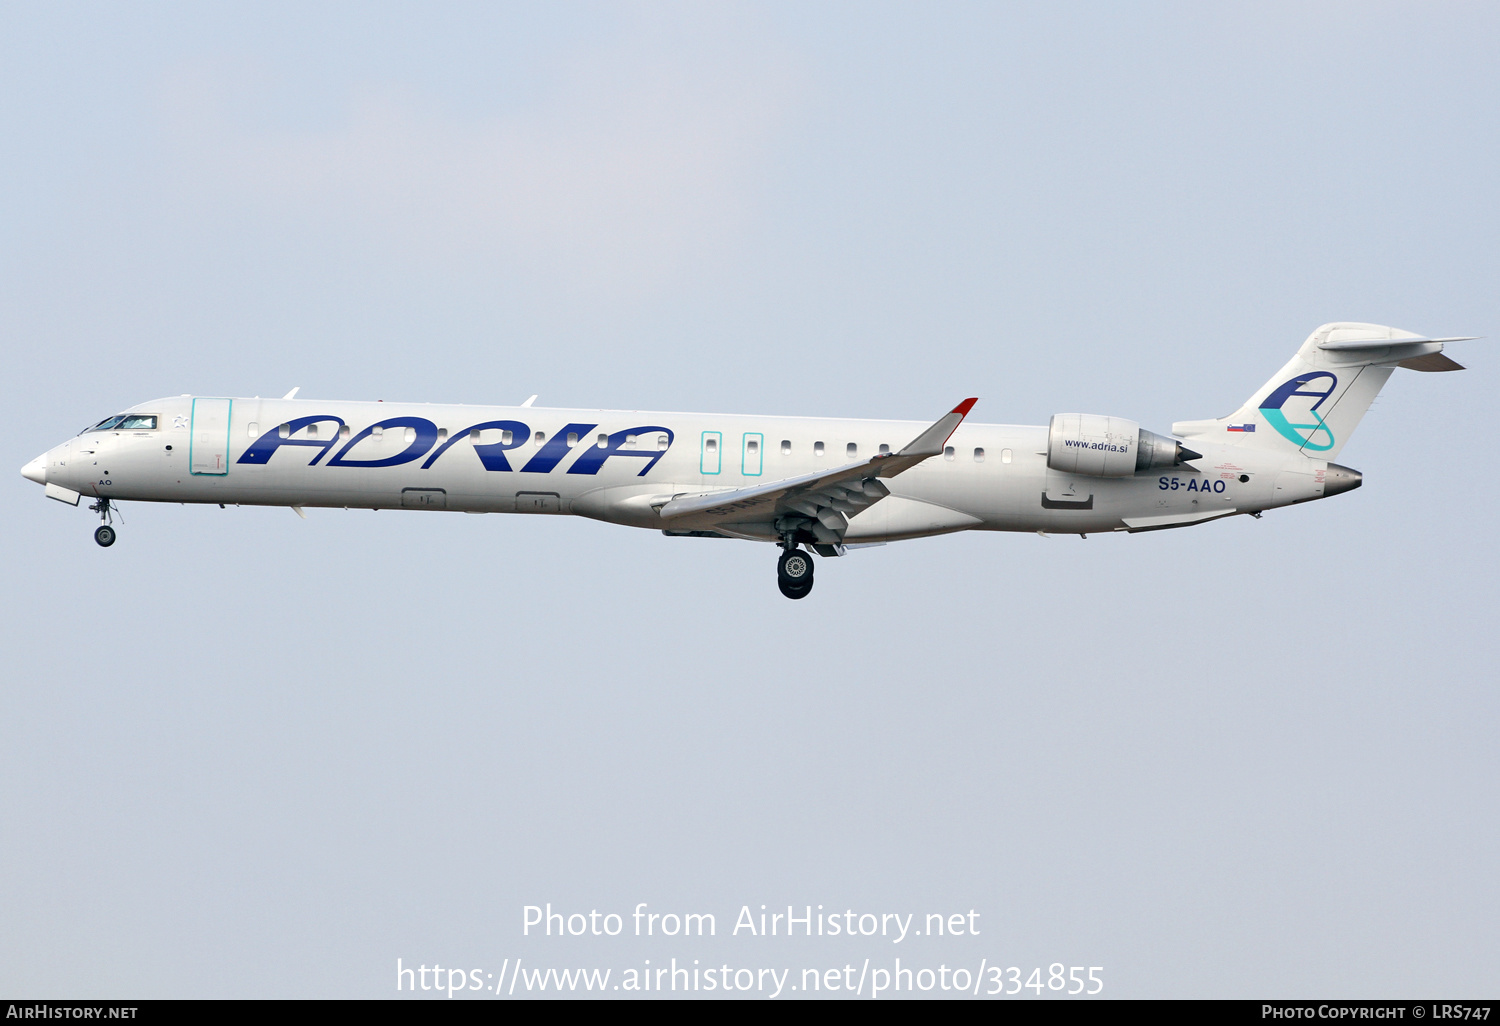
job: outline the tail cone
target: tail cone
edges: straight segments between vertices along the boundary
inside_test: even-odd
[[[1337,464],[1329,463],[1326,470],[1324,482],[1324,498],[1358,488],[1362,485],[1362,473]]]

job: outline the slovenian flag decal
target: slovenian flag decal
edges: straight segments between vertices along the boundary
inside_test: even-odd
[[[1246,423],[1244,424],[1232,424],[1228,426],[1227,430],[1231,432],[1240,432],[1253,433],[1255,430],[1255,423]]]

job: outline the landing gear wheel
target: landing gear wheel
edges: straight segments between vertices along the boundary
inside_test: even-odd
[[[109,547],[116,541],[116,531],[110,526],[106,525],[102,525],[95,530],[94,538],[98,545],[102,547]]]
[[[810,593],[814,582],[810,579],[806,579],[804,583],[796,584],[789,583],[784,580],[778,580],[779,589],[784,596],[794,600],[803,598]]]
[[[783,587],[784,593],[786,585],[799,586],[805,583],[810,587],[813,579],[814,565],[811,555],[796,549],[789,549],[782,552],[778,560],[778,581]]]

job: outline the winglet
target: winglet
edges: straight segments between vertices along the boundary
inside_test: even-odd
[[[901,456],[929,456],[941,453],[947,441],[977,402],[977,397],[966,399],[960,403],[948,414],[932,425],[897,454]]]

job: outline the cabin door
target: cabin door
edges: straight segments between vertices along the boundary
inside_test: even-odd
[[[196,398],[192,402],[192,420],[190,428],[190,473],[197,475],[228,475],[229,440],[232,399]]]

